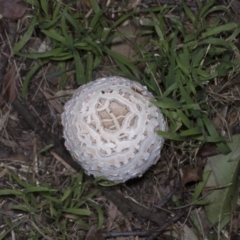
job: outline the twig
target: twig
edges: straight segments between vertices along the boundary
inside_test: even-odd
[[[151,234],[146,240],[154,240],[159,236],[162,231],[163,231],[168,227],[180,219],[185,213],[185,211],[181,211],[179,214],[171,218],[170,220],[164,222],[166,223],[164,224],[160,227],[160,230],[156,232]]]
[[[166,221],[167,216],[167,212],[161,210],[157,212],[154,212],[141,206],[134,202],[129,199],[127,199],[117,192],[116,191],[106,190],[108,191],[103,190],[104,195],[116,205],[121,213],[129,218],[133,217],[130,215],[133,214],[131,213],[136,214],[140,217],[147,219],[159,225],[159,226],[163,225]]]
[[[180,182],[179,178],[180,179],[178,175],[177,174],[174,178],[174,185],[172,191],[164,198],[165,199],[158,204],[154,206],[157,208],[163,208],[170,200],[171,202],[172,197],[177,191],[180,187],[180,183],[179,180]]]
[[[102,233],[102,234],[105,238],[109,238],[126,237],[134,236],[143,237],[148,236],[152,234],[160,232],[159,233],[162,231],[132,231],[130,232],[116,232]]]
[[[153,240],[157,237],[168,227],[180,219],[185,213],[185,211],[181,211],[179,214],[173,217],[162,225],[157,231],[151,230],[153,231],[140,231],[122,232],[118,232],[102,233],[102,235],[106,238],[126,237],[135,236],[142,237],[146,237],[148,236],[147,240]]]

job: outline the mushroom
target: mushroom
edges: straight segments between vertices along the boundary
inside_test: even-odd
[[[166,131],[166,123],[159,108],[152,104],[153,96],[146,88],[137,82],[118,76],[101,78],[83,85],[76,90],[71,98],[65,105],[62,115],[63,135],[65,139],[65,145],[74,160],[80,164],[87,174],[96,177],[104,176],[107,179],[116,182],[124,182],[132,178],[139,177],[152,165],[158,161],[164,141],[164,139],[155,132],[158,130]]]

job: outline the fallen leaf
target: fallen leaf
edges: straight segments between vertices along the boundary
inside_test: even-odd
[[[228,121],[230,126],[233,125],[233,126],[237,123],[238,123],[239,116],[239,112],[238,109],[231,109],[228,115]]]
[[[186,224],[182,224],[182,225],[177,231],[175,230],[170,231],[166,231],[165,230],[164,235],[172,237],[170,239],[174,238],[175,239],[185,239],[198,240],[198,238],[191,227],[190,229]]]
[[[4,177],[8,172],[8,171],[5,167],[0,173],[0,179]]]
[[[1,206],[1,213],[4,215],[13,217],[14,216],[14,212],[15,211],[11,210],[11,206],[14,204],[11,202],[7,201],[2,203],[4,204]]]
[[[15,148],[13,147],[18,147],[18,144],[14,141],[13,141],[6,139],[0,138],[0,142],[4,145],[8,147]]]
[[[109,232],[110,231],[116,216],[118,210],[116,206],[111,202],[110,202],[107,212],[108,218],[107,216],[106,225],[107,232]]]
[[[93,225],[89,230],[87,235],[85,239],[86,240],[105,240],[104,236],[103,235],[100,230],[97,230],[97,226],[95,225]]]
[[[87,7],[91,8],[91,5],[90,0],[82,0],[82,1]]]
[[[228,106],[224,106],[221,110],[216,112],[216,116],[212,119],[212,122],[214,126],[219,133],[223,134],[223,130],[225,125],[226,125],[226,119],[225,121],[227,114],[228,110]]]
[[[16,69],[14,63],[4,76],[3,81],[3,89],[5,97],[7,101],[7,102],[11,103],[16,99],[17,95],[17,88],[16,86],[19,79],[16,73]]]
[[[216,144],[212,143],[205,143],[199,150],[197,155],[201,157],[209,157],[214,156],[220,153],[218,149],[217,148]]]
[[[199,166],[195,168],[191,167],[187,168],[183,175],[182,180],[182,182],[183,186],[188,183],[192,182],[196,182],[201,180],[202,179],[202,175],[203,169],[202,165],[200,166]]]
[[[226,155],[219,155],[209,158],[204,170],[205,172],[210,170],[212,171],[204,188],[211,188],[209,189],[205,189],[204,193],[205,197],[204,199],[210,203],[204,206],[206,214],[209,220],[213,224],[218,224],[217,229],[221,230],[230,220],[231,215],[232,215],[237,203],[238,195],[238,177],[240,170],[240,135],[236,135],[232,137],[232,142],[228,144],[232,151]]]
[[[229,111],[227,119],[229,130],[231,136],[237,134],[235,131],[236,128],[235,127],[239,125],[239,120],[240,112],[238,108],[233,108]]]
[[[12,1],[4,0],[0,0],[0,4],[1,8],[0,9],[0,13],[2,16],[11,20],[17,20],[21,18],[25,13],[27,9],[26,3],[25,5],[24,2],[20,0],[10,0]]]
[[[54,99],[54,97],[48,93],[49,92],[42,90],[40,87],[40,89],[46,98],[52,106],[57,112],[61,114],[63,111],[63,109],[61,105],[59,104],[58,99]]]
[[[128,6],[127,5],[128,10],[131,10],[136,8],[137,6],[141,4],[141,0],[137,0],[133,1],[129,1]]]

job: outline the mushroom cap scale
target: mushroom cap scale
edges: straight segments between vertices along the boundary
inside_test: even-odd
[[[166,123],[159,108],[152,104],[153,96],[146,88],[137,82],[120,77],[108,77],[96,80],[81,86],[74,93],[71,99],[65,104],[64,111],[62,115],[63,135],[65,139],[65,145],[71,154],[74,160],[78,162],[83,168],[87,174],[92,175],[96,177],[103,176],[107,179],[116,182],[124,182],[131,178],[140,177],[151,165],[156,163],[159,158],[164,139],[157,134],[156,130],[166,130]]]

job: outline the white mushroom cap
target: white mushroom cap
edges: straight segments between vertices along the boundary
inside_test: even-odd
[[[153,98],[152,94],[144,87],[137,82],[120,77],[108,77],[96,80],[81,86],[74,93],[71,99],[65,104],[64,111],[62,115],[62,124],[64,128],[63,134],[65,139],[65,145],[71,154],[74,160],[78,162],[83,168],[87,174],[92,175],[96,177],[103,176],[107,179],[116,182],[124,182],[132,178],[141,176],[151,165],[156,163],[160,156],[160,152],[165,140],[157,134],[156,130],[166,130],[166,123],[159,109],[150,102]]]

